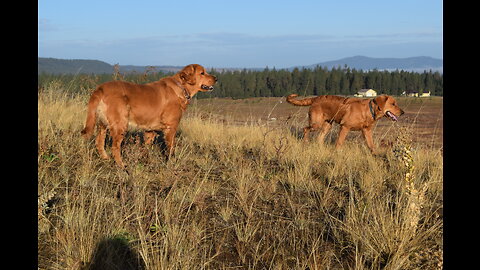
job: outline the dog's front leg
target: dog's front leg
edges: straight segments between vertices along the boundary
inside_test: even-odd
[[[366,141],[367,145],[373,154],[375,151],[375,146],[373,142],[372,133],[373,133],[371,129],[369,128],[363,128],[362,131],[362,133]]]
[[[167,158],[170,158],[174,153],[174,145],[176,130],[178,128],[174,127],[170,126],[170,127],[165,128],[163,132],[164,134],[165,141],[167,148]]]

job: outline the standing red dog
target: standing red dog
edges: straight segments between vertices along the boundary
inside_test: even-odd
[[[121,167],[125,167],[121,157],[121,144],[128,127],[132,126],[145,130],[145,144],[153,143],[156,131],[163,131],[169,157],[174,151],[174,138],[181,118],[191,98],[199,91],[211,91],[218,78],[207,73],[203,66],[196,64],[192,64],[185,67],[179,72],[171,77],[167,77],[151,83],[143,84],[138,84],[122,81],[112,81],[100,84],[92,94],[88,103],[88,110],[85,128],[81,132],[85,138],[91,137],[96,123],[98,127],[98,134],[96,138],[96,146],[100,155],[104,159],[110,159],[104,148],[107,129],[109,129],[113,140],[112,147],[112,154],[117,164]]]

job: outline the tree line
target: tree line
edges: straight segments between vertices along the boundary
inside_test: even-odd
[[[218,97],[246,98],[251,97],[279,97],[294,93],[301,95],[353,95],[362,89],[375,89],[379,94],[400,95],[405,91],[426,92],[430,91],[431,95],[443,96],[443,75],[438,72],[428,71],[421,73],[400,70],[392,71],[380,71],[376,70],[366,71],[346,68],[337,68],[329,69],[318,66],[313,69],[300,69],[296,68],[291,71],[286,70],[266,69],[259,71],[244,70],[238,71],[228,71],[218,75],[217,90],[211,94]]]
[[[218,81],[214,91],[207,94],[197,96],[198,98],[219,97],[244,98],[257,97],[281,97],[293,93],[301,95],[323,95],[327,94],[338,95],[353,95],[362,89],[374,89],[378,94],[401,95],[404,91],[425,92],[430,91],[431,95],[443,96],[443,75],[437,71],[411,72],[402,70],[388,71],[371,70],[367,71],[352,69],[348,67],[328,68],[318,66],[312,69],[298,68],[291,70],[266,68],[262,70],[234,70],[219,72],[213,69],[208,72],[218,77]],[[170,72],[156,72],[151,70],[142,74],[134,73],[122,74],[118,71],[113,74],[95,74],[59,75],[42,73],[38,77],[39,87],[44,87],[48,83],[52,81],[62,82],[69,86],[69,91],[87,91],[106,81],[118,79],[140,83],[144,83],[154,81],[164,77],[174,75]]]

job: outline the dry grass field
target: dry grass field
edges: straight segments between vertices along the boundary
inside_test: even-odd
[[[84,141],[79,134],[84,124],[88,95],[68,95],[61,84],[52,84],[38,93],[38,253],[39,269],[441,269],[443,261],[443,215],[442,98],[399,100],[406,113],[396,125],[383,118],[373,134],[377,145],[383,144],[378,155],[372,156],[357,133],[352,131],[343,148],[335,150],[333,146],[334,133],[322,147],[315,142],[302,143],[299,133],[306,122],[306,108],[295,107],[278,98],[262,98],[242,100],[206,99],[194,101],[181,123],[175,157],[166,162],[162,155],[160,138],[151,148],[143,146],[138,132],[130,132],[121,152],[130,174],[117,169],[113,161],[103,161],[98,156],[93,141]]]
[[[291,127],[293,132],[299,132],[299,137],[302,133],[302,128],[308,124],[307,115],[309,107],[302,107],[294,106],[286,102],[284,97],[266,97],[268,98],[230,99],[203,99],[195,100],[188,113],[192,114],[199,113],[208,115],[229,123],[233,123],[237,125],[266,125],[270,127],[279,127],[287,125]],[[412,138],[415,144],[420,147],[441,148],[443,145],[443,97],[427,97],[423,98],[397,97],[396,98],[400,106],[405,112],[396,126],[404,127],[413,131]],[[374,133],[378,143],[391,144],[395,138],[395,132],[394,124],[386,119],[383,119],[378,122]],[[351,132],[348,140],[363,139],[360,132]],[[330,139],[335,141],[337,129],[333,128]],[[305,97],[299,97],[300,100]]]

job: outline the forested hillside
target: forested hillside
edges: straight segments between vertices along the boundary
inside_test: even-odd
[[[421,73],[401,71],[381,71],[375,70],[366,72],[348,68],[337,68],[329,69],[317,66],[315,69],[295,69],[291,71],[284,70],[266,69],[262,71],[250,71],[246,70],[229,72],[225,72],[219,75],[218,89],[213,95],[221,97],[232,97],[236,98],[282,96],[295,92],[301,95],[323,95],[327,94],[344,95],[352,95],[361,89],[366,88],[371,88],[376,90],[380,94],[400,95],[404,91],[430,91],[432,95],[443,95],[443,75],[438,72],[427,72]]]
[[[219,72],[214,70],[208,71],[218,77],[218,81],[214,91],[197,97],[201,98],[208,97],[227,97],[238,98],[261,97],[279,97],[294,93],[301,95],[322,95],[326,94],[343,95],[352,95],[361,89],[372,88],[380,94],[400,95],[405,91],[431,92],[431,95],[443,96],[443,74],[431,71],[420,73],[403,71],[383,71],[373,70],[368,72],[361,70],[351,69],[347,67],[329,69],[318,66],[312,69],[300,69],[296,68],[291,71],[286,70],[266,69],[259,71],[248,70],[228,71]],[[71,91],[78,91],[95,88],[96,85],[116,78],[141,83],[151,82],[172,74],[172,72],[153,72],[146,74],[121,74],[115,77],[110,74],[88,75],[84,74],[70,75],[39,74],[39,88],[52,81],[62,82],[69,87]]]
[[[113,69],[111,65],[105,62],[97,60],[68,59],[44,58],[38,57],[38,70],[39,74],[41,73],[58,74],[73,74],[88,73],[86,74],[95,73],[95,74],[102,73],[111,73]]]

